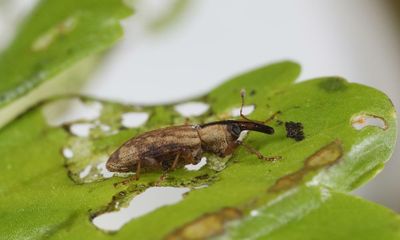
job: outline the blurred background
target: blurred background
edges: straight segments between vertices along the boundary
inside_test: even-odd
[[[101,98],[115,100],[126,103],[151,104],[173,102],[204,94],[231,76],[264,64],[287,59],[297,61],[303,68],[300,80],[329,75],[339,75],[353,82],[358,82],[380,89],[391,98],[398,110],[400,105],[400,9],[396,0],[375,1],[369,0],[328,0],[324,1],[312,0],[254,0],[250,1],[228,0],[138,0],[127,2],[136,8],[136,14],[123,22],[125,37],[108,54],[82,89],[82,93]],[[359,189],[354,193],[387,206],[400,212],[400,190],[398,186],[400,179],[400,148],[398,143],[397,148],[391,160],[377,177],[366,185]],[[37,1],[33,0],[0,0],[0,51],[11,40],[18,24]]]

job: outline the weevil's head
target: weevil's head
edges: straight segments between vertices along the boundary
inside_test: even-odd
[[[239,138],[242,132],[245,131],[255,131],[267,134],[273,134],[275,130],[271,127],[267,125],[261,123],[249,121],[238,121],[230,120],[232,121],[227,121],[227,128],[228,130],[234,137]]]
[[[203,150],[216,154],[223,157],[224,156],[231,154],[238,145],[238,140],[241,141],[243,136],[245,136],[241,134],[245,131],[255,131],[264,133],[269,134],[273,134],[275,130],[271,127],[260,123],[254,122],[244,121],[228,120],[223,121],[215,122],[200,125],[199,134],[202,141],[202,146]]]

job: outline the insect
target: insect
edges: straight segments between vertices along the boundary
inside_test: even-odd
[[[195,164],[201,160],[203,153],[210,153],[222,157],[230,155],[240,146],[245,147],[250,153],[254,154],[260,159],[272,161],[281,157],[265,157],[257,150],[243,143],[243,139],[247,131],[255,131],[267,134],[274,134],[274,129],[264,123],[249,119],[243,115],[242,110],[243,110],[245,93],[242,89],[241,94],[242,103],[240,110],[240,115],[244,120],[226,120],[218,121],[197,125],[186,125],[167,127],[146,132],[127,141],[113,153],[111,155],[106,164],[106,168],[112,172],[131,172],[136,171],[133,179],[139,179],[141,170],[154,170],[161,169],[165,171],[172,170],[190,163]]]

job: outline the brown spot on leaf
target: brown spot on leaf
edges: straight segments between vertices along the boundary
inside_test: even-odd
[[[305,168],[311,170],[315,170],[325,166],[331,165],[337,161],[342,156],[343,152],[342,146],[340,141],[338,140],[337,140],[327,145],[305,160]]]
[[[339,140],[335,140],[322,148],[312,155],[305,160],[304,165],[301,169],[295,172],[282,177],[276,181],[276,183],[267,191],[271,192],[275,192],[288,189],[296,185],[301,182],[305,175],[309,173],[310,171],[314,171],[333,164],[337,162],[341,158],[343,154],[342,144]]]
[[[165,240],[183,240],[200,239],[204,239],[216,236],[222,234],[224,231],[224,227],[227,222],[238,219],[242,217],[242,212],[235,208],[224,208],[214,213],[209,213],[204,215],[197,219],[177,229],[173,232],[166,236]]]

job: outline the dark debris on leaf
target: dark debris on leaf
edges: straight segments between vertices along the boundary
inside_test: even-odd
[[[305,138],[303,130],[303,124],[299,122],[295,122],[289,121],[291,122],[285,122],[285,126],[287,133],[286,137],[294,139],[297,141],[300,141],[304,139]]]

